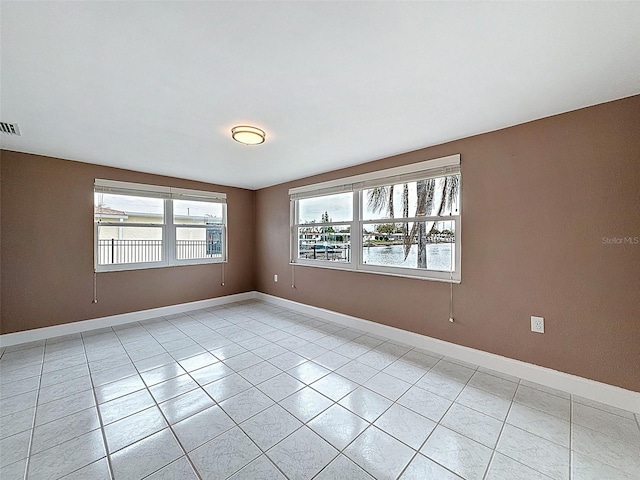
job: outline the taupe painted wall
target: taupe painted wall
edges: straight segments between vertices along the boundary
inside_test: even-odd
[[[640,244],[603,245],[603,237],[640,237],[640,95],[585,109],[265,189],[257,191],[256,287],[262,292],[386,324],[452,342],[634,390],[640,392]],[[449,284],[299,266],[295,268],[295,289],[290,288],[288,188],[444,156],[460,152],[463,176],[462,259],[462,284],[454,286],[454,324],[448,323]],[[530,315],[545,316],[545,335],[530,332]],[[274,284],[273,275],[278,274],[281,282]]]
[[[0,333],[7,333],[239,293],[254,290],[255,192],[236,188],[226,187],[8,151],[1,151],[0,175],[2,228],[1,233],[1,312]],[[225,268],[225,286],[221,286],[221,264],[174,267],[98,274],[98,304],[92,304],[93,292],[93,183],[95,178],[100,178],[223,192],[228,195],[229,262]]]

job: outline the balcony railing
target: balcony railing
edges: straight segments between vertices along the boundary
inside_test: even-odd
[[[98,240],[98,265],[158,262],[163,260],[163,247],[162,240],[135,240],[113,239]],[[181,260],[212,258],[222,258],[221,242],[208,242],[204,240],[176,240],[176,259]]]
[[[180,260],[208,258],[220,258],[222,253],[221,248],[221,242],[208,242],[204,240],[176,240],[176,258]]]

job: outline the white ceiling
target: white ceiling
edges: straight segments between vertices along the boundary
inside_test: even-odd
[[[2,148],[253,189],[372,160],[640,93],[640,2],[506,3],[436,2],[20,2],[1,1],[1,121],[20,123],[22,137],[1,136]],[[250,148],[230,140],[230,128],[238,124],[251,124],[267,130],[267,142]]]

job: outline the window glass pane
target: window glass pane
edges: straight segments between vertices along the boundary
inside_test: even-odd
[[[222,258],[222,249],[223,229],[221,224],[207,226],[206,228],[188,227],[180,227],[176,228],[176,259],[180,260],[210,258]]]
[[[223,205],[219,203],[181,200],[173,200],[174,223],[179,224],[206,225],[222,223],[223,213]]]
[[[327,227],[321,227],[307,226],[298,228],[298,258],[305,259],[325,260],[339,262],[349,262],[351,258],[350,225],[334,225]]]
[[[164,224],[164,203],[163,199],[101,193],[94,193],[94,215],[95,221],[127,223],[139,223]]]
[[[352,198],[353,192],[344,193],[319,197],[302,199],[298,200],[298,215],[299,213],[298,223],[305,224],[327,222],[342,222],[351,221],[353,217],[353,205]]]
[[[97,253],[99,265],[151,262],[159,262],[163,260],[162,233],[162,227],[105,226],[98,225],[98,238]]]
[[[442,177],[415,182],[373,188],[363,190],[363,218],[370,220],[389,218],[394,218],[449,215],[458,213],[459,197],[459,174],[446,177]]]
[[[441,222],[417,222],[389,224],[377,223],[364,224],[363,229],[363,264],[373,265],[442,271],[455,271],[455,221],[443,221]]]
[[[362,190],[363,218],[368,219],[396,218],[409,217],[415,216],[416,208],[416,182],[411,183],[385,186]]]

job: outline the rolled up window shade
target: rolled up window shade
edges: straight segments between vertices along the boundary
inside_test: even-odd
[[[460,154],[450,156],[378,171],[358,175],[300,187],[296,187],[289,190],[291,200],[328,195],[378,187],[382,186],[399,184],[458,174],[460,173]]]
[[[134,183],[102,179],[95,179],[94,184],[94,191],[98,193],[103,193],[125,195],[158,198],[204,201],[218,203],[226,203],[226,194],[222,193],[163,186]]]

